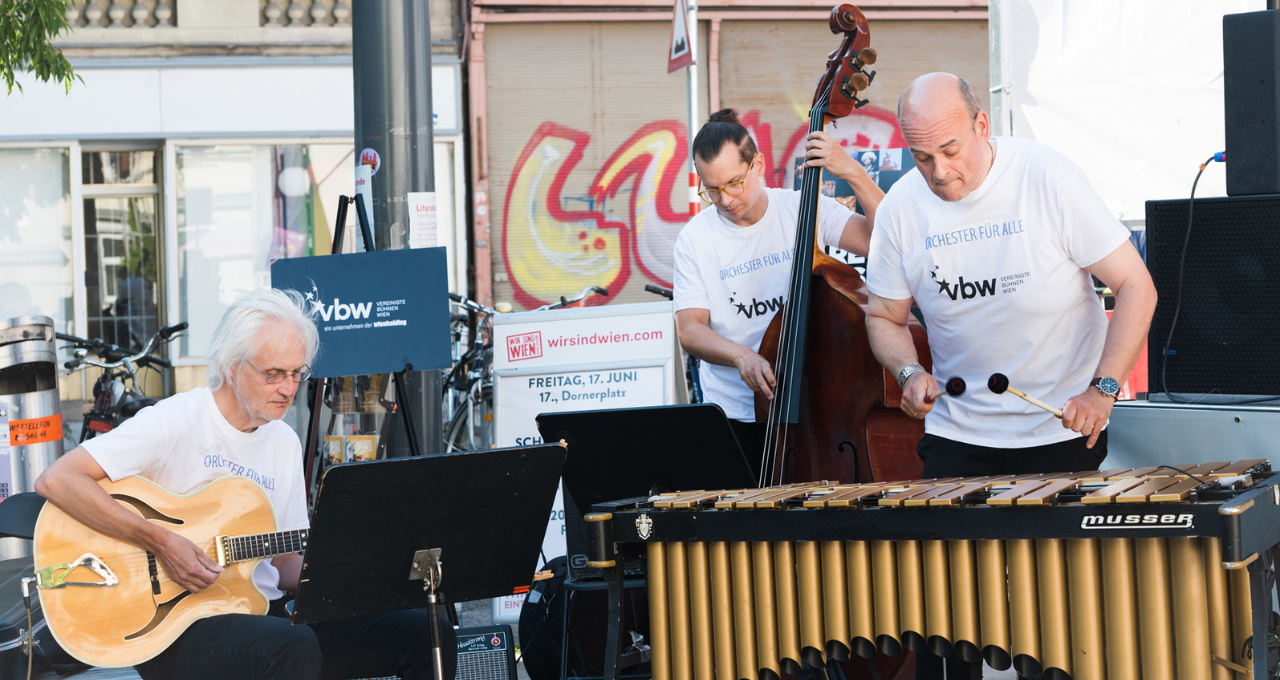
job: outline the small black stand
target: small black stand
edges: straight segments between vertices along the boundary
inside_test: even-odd
[[[586,516],[596,504],[672,491],[704,489],[754,488],[757,482],[724,412],[715,404],[687,405],[539,414],[536,422],[544,441],[564,441],[568,446],[568,459],[563,470],[566,495],[566,520],[575,511],[579,519]],[[623,627],[627,565],[621,562],[602,571],[608,593],[607,631],[603,679],[617,680],[621,670],[649,660],[644,650],[623,651],[628,644]],[[579,522],[577,527],[567,527],[572,564],[576,532],[585,553],[586,531]]]
[[[335,465],[324,472],[317,495],[310,535],[291,618],[296,625],[425,607],[430,611],[436,679],[443,678],[437,605],[446,600],[457,603],[526,592],[536,564],[566,453],[563,445],[538,446]],[[448,561],[451,575],[446,586],[442,566]]]

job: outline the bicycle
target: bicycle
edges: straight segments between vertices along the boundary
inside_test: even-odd
[[[703,397],[699,373],[701,360],[694,355],[686,353],[685,360],[685,369],[686,385],[688,392],[689,404],[703,403]],[[644,290],[664,297],[669,300],[673,300],[673,289],[646,283]]]
[[[146,396],[138,381],[137,374],[140,369],[147,368],[158,371],[172,368],[171,362],[151,354],[162,344],[171,341],[174,335],[188,328],[187,321],[172,326],[161,328],[137,354],[130,354],[127,348],[107,343],[99,338],[91,340],[56,332],[57,339],[71,343],[68,347],[73,348],[73,359],[65,362],[66,376],[91,366],[102,368],[103,372],[96,380],[93,387],[94,402],[92,408],[85,414],[79,439],[81,443],[93,437],[110,431],[133,416],[143,408],[155,404],[158,400]],[[91,352],[99,358],[95,359],[88,357]]]
[[[444,430],[445,452],[486,449],[493,445],[492,421],[493,415],[493,365],[492,318],[499,311],[450,292],[450,299],[468,314],[455,314],[452,321],[455,352],[466,346],[471,346],[455,362],[444,382],[445,425]],[[600,286],[587,286],[574,296],[541,306],[531,311],[546,311],[579,306],[593,294],[608,296],[610,291]],[[474,326],[469,325],[471,315],[475,316]]]

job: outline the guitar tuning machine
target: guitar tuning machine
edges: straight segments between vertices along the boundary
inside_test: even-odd
[[[859,100],[855,98],[854,103],[854,109],[860,108],[865,105],[869,103],[869,101],[865,99]]]

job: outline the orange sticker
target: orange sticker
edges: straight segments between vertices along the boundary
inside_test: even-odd
[[[531,586],[526,585],[515,587],[513,591],[513,595],[525,594],[529,592]]]
[[[60,413],[52,416],[22,420],[13,420],[9,422],[10,446],[30,445],[55,441],[62,439],[62,417]]]

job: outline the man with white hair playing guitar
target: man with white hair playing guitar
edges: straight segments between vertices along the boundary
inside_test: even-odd
[[[234,575],[202,548],[156,521],[149,521],[103,487],[137,475],[178,496],[189,494],[227,475],[251,480],[267,495],[280,532],[305,530],[308,526],[300,441],[294,431],[279,420],[287,413],[317,351],[319,337],[301,295],[293,291],[262,290],[233,303],[219,323],[209,350],[209,384],[161,401],[107,434],[88,440],[58,460],[36,480],[36,491],[88,528],[145,550],[160,564],[171,603],[186,597],[175,585],[197,594]],[[421,611],[404,611],[299,627],[284,618],[285,591],[297,590],[303,555],[293,551],[261,562],[252,572],[253,586],[271,602],[269,615],[223,614],[196,619],[159,651],[135,666],[142,678],[341,678],[397,675],[405,680],[433,678],[428,614]],[[456,659],[452,625],[442,622],[446,677],[433,680],[451,680]],[[152,572],[158,618],[162,616],[160,575]]]

